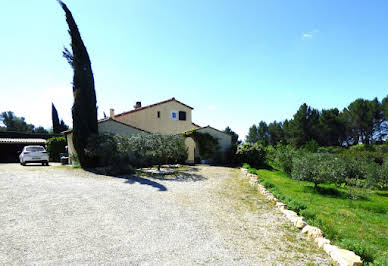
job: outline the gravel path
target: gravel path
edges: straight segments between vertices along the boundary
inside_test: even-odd
[[[330,259],[289,225],[285,218],[251,187],[238,169],[202,166],[198,167],[189,167],[183,172],[175,176],[163,178],[140,176],[127,179],[101,176],[75,169],[60,167],[22,166],[15,164],[0,164],[0,265],[39,264],[74,264],[191,265],[215,264],[220,265],[307,265],[315,264],[326,265],[331,263]]]

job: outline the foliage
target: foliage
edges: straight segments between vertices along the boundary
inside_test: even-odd
[[[279,144],[276,146],[275,161],[275,166],[279,167],[281,169],[285,172],[289,174],[291,173],[292,169],[292,162],[294,157],[298,155],[297,151],[290,145],[285,145]]]
[[[306,104],[302,104],[294,115],[292,119],[281,122],[274,121],[268,125],[263,121],[256,125],[251,125],[245,142],[254,143],[261,140],[266,144],[274,145],[280,144],[291,144],[296,147],[299,148],[313,140],[321,146],[349,146],[361,143],[365,144],[382,143],[387,140],[388,134],[388,95],[381,102],[376,98],[372,100],[358,99],[349,104],[343,111],[339,111],[337,108],[318,110],[311,107]]]
[[[53,133],[58,134],[69,129],[69,127],[65,124],[63,120],[60,121],[58,115],[57,109],[55,107],[53,103],[52,104],[52,119],[53,129]]]
[[[312,153],[316,153],[317,152],[319,147],[318,143],[314,140],[311,140],[309,141],[302,147],[303,151]]]
[[[372,163],[367,166],[366,177],[366,186],[373,188],[382,189],[388,189],[388,162],[386,162],[382,165],[380,165],[373,163]]]
[[[357,253],[366,262],[373,262],[381,266],[388,256],[388,241],[388,225],[386,222],[388,218],[388,191],[367,190],[367,197],[360,197],[353,201],[351,208],[347,186],[341,187],[331,184],[324,184],[320,185],[320,190],[317,190],[312,187],[312,183],[293,179],[288,175],[282,172],[273,170],[258,170],[254,172],[258,174],[260,182],[267,184],[269,190],[280,200],[287,204],[289,208],[296,211],[306,219],[309,224],[316,226],[322,229],[324,233],[334,244],[344,248],[349,248]]]
[[[235,132],[228,126],[224,129],[224,131],[223,132],[227,134],[231,135],[232,139],[231,138],[232,142],[232,145],[236,145],[240,144],[240,141],[237,139],[239,139],[239,135]]]
[[[90,137],[87,145],[85,154],[90,160],[93,159],[94,160],[93,165],[99,169],[102,174],[113,175],[123,174],[127,174],[132,173],[132,169],[129,160],[128,154],[120,149],[120,138],[110,134],[102,134]]]
[[[74,101],[72,109],[73,125],[73,144],[78,156],[81,167],[92,167],[94,160],[90,159],[90,161],[85,154],[85,149],[90,138],[98,134],[96,98],[93,74],[90,59],[86,48],[83,42],[75,21],[70,11],[62,1],[59,2],[66,15],[66,20],[69,27],[69,33],[71,37],[71,44],[72,52],[65,48],[63,55],[74,70],[73,85],[73,89]]]
[[[214,158],[220,148],[219,146],[218,139],[215,138],[208,133],[203,133],[199,132],[193,129],[183,134],[184,137],[191,137],[196,142],[201,159],[207,160],[210,159]]]
[[[94,158],[96,167],[103,167],[111,174],[115,174],[127,173],[131,171],[131,166],[136,167],[143,167],[153,165],[171,164],[182,163],[186,161],[187,157],[187,153],[183,136],[159,135],[154,134],[146,135],[140,135],[126,136],[107,134],[101,134],[90,138],[87,148],[87,154],[89,158]]]
[[[2,112],[0,115],[0,120],[5,126],[2,131],[11,131],[29,133],[35,133],[48,134],[48,131],[43,128],[44,127],[39,127],[35,129],[35,126],[32,124],[27,124],[24,117],[17,117],[12,111],[8,111],[6,112]]]
[[[183,137],[176,135],[177,136],[171,135],[162,135],[152,134],[146,136],[146,155],[150,160],[153,164],[157,164],[159,169],[160,169],[161,164],[173,163],[172,164],[184,162],[187,158],[187,153]]]
[[[249,129],[248,134],[246,137],[246,140],[244,140],[248,143],[252,143],[251,144],[255,143],[259,140],[258,133],[256,125],[252,125]]]
[[[66,147],[67,143],[65,137],[53,137],[47,140],[47,151],[49,154],[50,159],[56,162],[58,162],[60,161],[59,154],[62,153],[66,152]]]
[[[283,123],[281,122],[274,121],[268,125],[269,144],[274,146],[275,145],[279,143],[281,143],[285,144],[285,137],[283,127]]]
[[[261,168],[266,166],[266,152],[265,148],[261,145],[256,143],[254,144],[246,143],[238,146],[237,151],[236,153],[238,157],[240,162],[242,162],[247,163],[253,167],[257,168]]]

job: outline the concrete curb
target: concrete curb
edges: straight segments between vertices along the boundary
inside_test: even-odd
[[[331,245],[329,240],[324,237],[323,232],[319,228],[312,226],[308,225],[301,216],[298,216],[296,212],[287,209],[287,205],[285,203],[279,202],[277,198],[262,185],[258,182],[257,175],[249,173],[247,169],[241,167],[241,171],[249,178],[249,182],[252,186],[256,185],[258,191],[266,197],[268,201],[274,202],[281,213],[283,213],[286,217],[293,225],[299,229],[317,244],[319,248],[321,248],[337,263],[341,266],[361,266],[362,262],[361,258],[353,252],[348,250],[342,249],[334,245]]]

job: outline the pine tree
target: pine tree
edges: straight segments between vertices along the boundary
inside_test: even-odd
[[[73,128],[73,141],[75,150],[76,150],[81,167],[93,167],[92,161],[85,156],[85,149],[89,138],[93,135],[98,133],[96,98],[93,74],[90,59],[86,48],[83,42],[77,26],[71,12],[62,1],[58,0],[66,15],[66,20],[69,27],[69,33],[71,37],[71,42],[72,52],[65,48],[63,54],[74,70],[73,85],[74,104],[72,108]]]
[[[55,134],[59,134],[61,132],[59,128],[60,125],[59,120],[58,113],[56,108],[54,104],[52,102],[52,119],[53,131]]]
[[[256,125],[252,125],[249,129],[248,134],[246,137],[246,142],[248,143],[252,143],[252,144],[257,142],[258,140],[259,142],[258,131]]]

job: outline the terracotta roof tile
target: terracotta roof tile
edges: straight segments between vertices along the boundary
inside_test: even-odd
[[[187,105],[177,100],[173,97],[173,98],[160,102],[150,105],[138,108],[130,111],[124,112],[120,114],[115,115],[115,117],[117,117],[122,116],[127,114],[132,113],[149,108],[159,105],[174,101],[184,106],[193,110],[194,108]]]

